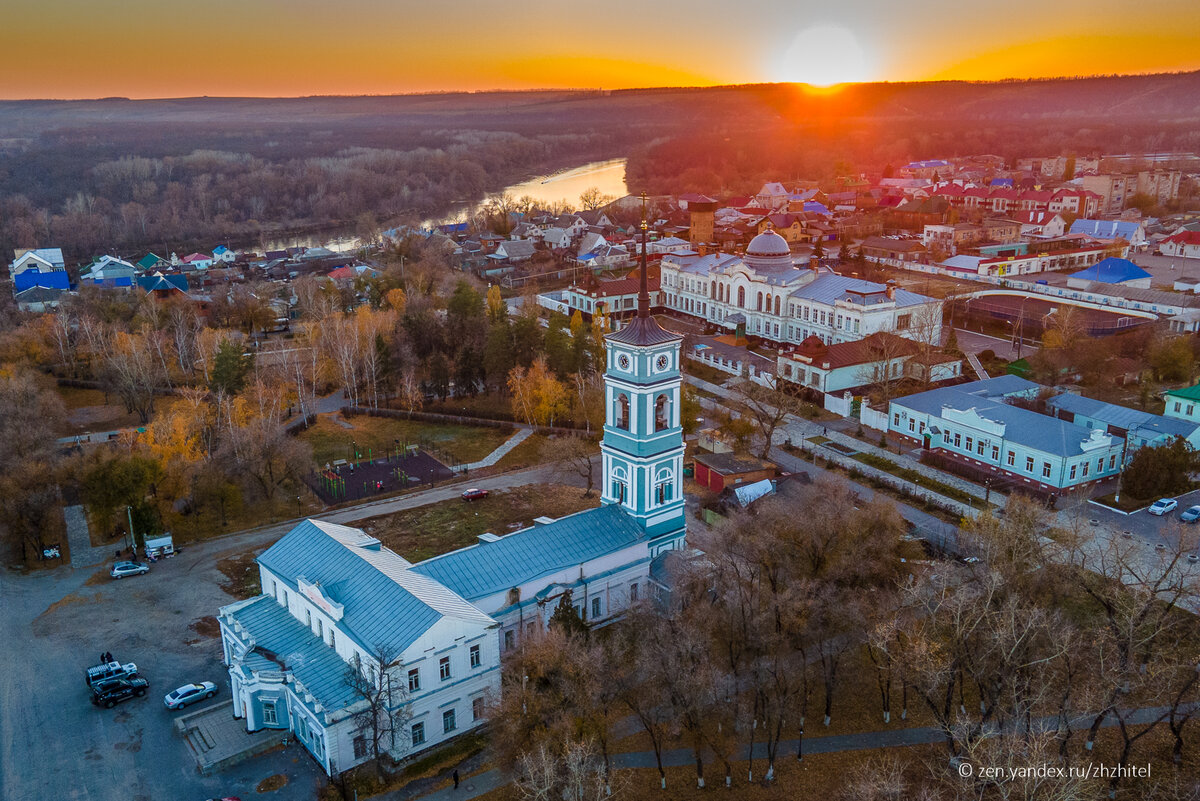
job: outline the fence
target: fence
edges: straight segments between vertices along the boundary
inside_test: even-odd
[[[510,429],[520,426],[528,427],[539,433],[550,435],[570,435],[577,436],[588,432],[584,428],[561,426],[524,425],[510,420],[506,420],[418,411],[345,406],[340,409],[343,416],[362,415],[436,423],[466,425]]]
[[[831,393],[825,393],[823,403],[825,409],[844,418],[851,416],[853,401],[852,397],[848,393],[841,396],[838,396]]]
[[[888,416],[886,411],[879,411],[871,408],[864,403],[860,407],[860,414],[859,418],[862,425],[869,428],[881,431],[886,431],[888,427]]]

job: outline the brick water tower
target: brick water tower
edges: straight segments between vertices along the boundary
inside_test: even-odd
[[[714,243],[715,212],[719,205],[717,201],[707,197],[697,200],[689,200],[687,204],[690,219],[689,226],[689,239],[694,249],[703,252]]]

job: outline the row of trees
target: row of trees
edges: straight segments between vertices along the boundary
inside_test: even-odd
[[[1186,798],[1190,779],[1146,781],[1080,776],[1057,780],[1013,774],[992,782],[955,766],[1075,765],[1101,759],[1110,766],[1162,758],[1182,769],[1194,727],[1190,725],[1198,691],[1197,621],[1184,607],[1197,588],[1197,571],[1182,556],[1194,542],[1151,554],[1123,539],[1085,540],[1072,525],[1057,528],[1041,507],[1014,497],[1003,518],[982,517],[967,529],[982,558],[976,562],[903,563],[901,537],[906,527],[890,502],[862,503],[844,484],[820,482],[790,497],[769,500],[711,532],[689,535],[705,556],[679,564],[673,593],[607,630],[591,631],[571,613],[569,597],[560,607],[548,632],[526,641],[505,665],[503,696],[495,720],[497,748],[526,798],[576,797],[596,799],[632,780],[612,767],[618,720],[635,720],[657,758],[659,783],[665,787],[664,750],[677,744],[691,751],[697,785],[704,787],[708,766],[716,767],[727,785],[772,779],[789,742],[789,758],[803,759],[806,728],[835,718],[846,687],[876,686],[878,729],[920,713],[941,733],[944,757],[923,760],[907,757],[874,761],[848,784],[853,799],[943,798],[1084,799],[1105,792],[1140,798]],[[746,758],[756,743],[765,762]]]

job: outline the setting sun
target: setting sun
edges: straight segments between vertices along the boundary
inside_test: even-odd
[[[778,79],[786,82],[803,83],[823,87],[837,84],[866,81],[872,78],[868,57],[855,35],[849,30],[839,25],[821,25],[807,28],[799,32],[785,52],[776,69]]]

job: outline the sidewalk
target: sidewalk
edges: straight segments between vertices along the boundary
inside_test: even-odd
[[[989,492],[975,484],[952,474],[934,469],[908,454],[886,450],[836,430],[834,426],[815,422],[789,414],[783,427],[792,441],[798,443],[798,439],[820,436],[854,451],[874,455],[888,460],[900,467],[910,469],[930,479],[962,491],[982,501],[987,498],[990,503],[1003,508],[1007,500],[1006,496],[995,490]],[[692,385],[725,399],[736,399],[734,391],[685,374],[685,380]],[[851,459],[852,467],[866,474],[873,470],[867,466]],[[930,491],[905,482],[925,494]],[[822,454],[828,456],[837,452],[828,449]],[[966,506],[958,504],[965,512]],[[888,474],[883,471],[874,472]]]
[[[534,433],[532,427],[524,426],[482,460],[463,465],[459,465],[457,469],[461,471],[477,470],[495,465],[497,462]]]

